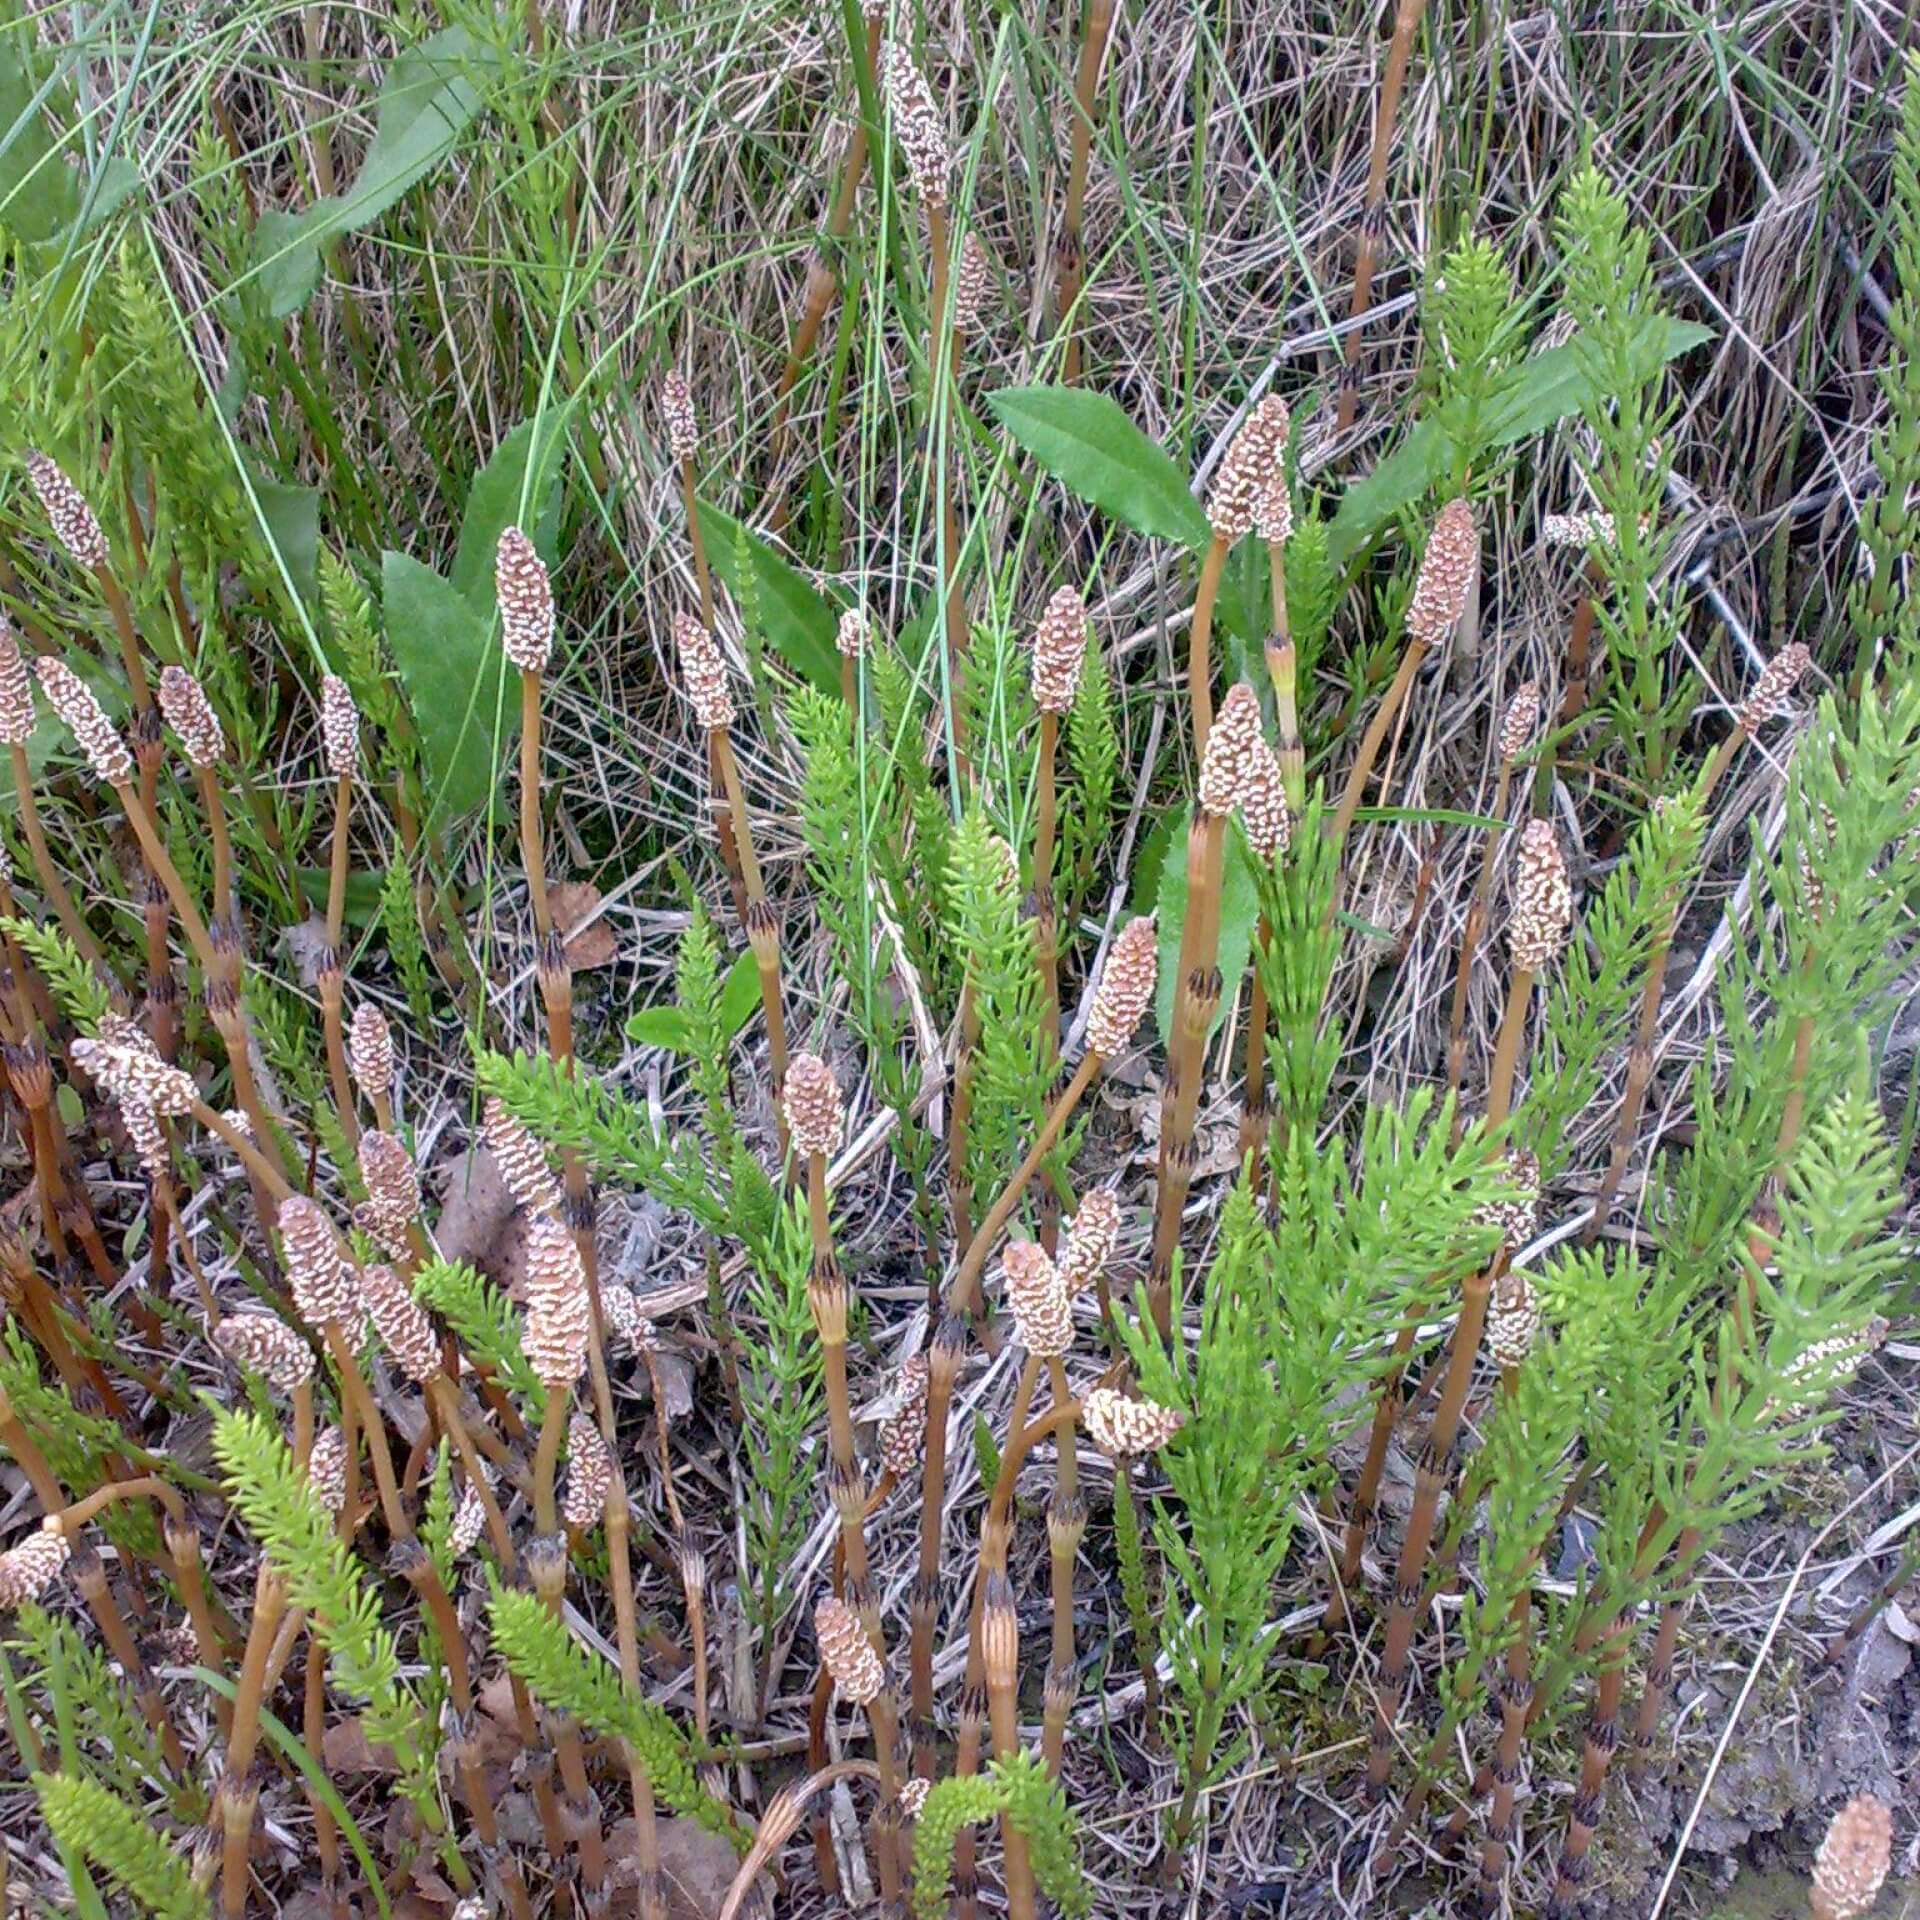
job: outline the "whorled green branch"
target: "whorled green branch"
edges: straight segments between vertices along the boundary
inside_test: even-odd
[[[155,1829],[147,1816],[88,1778],[59,1773],[38,1773],[32,1779],[47,1826],[59,1843],[109,1878],[144,1910],[163,1920],[203,1920],[210,1910],[206,1894],[196,1886],[180,1853]]]
[[[916,1920],[940,1920],[946,1914],[954,1848],[960,1832],[1005,1814],[1026,1842],[1037,1887],[1070,1920],[1084,1920],[1091,1910],[1093,1896],[1080,1861],[1076,1822],[1060,1787],[1037,1757],[1024,1751],[994,1760],[985,1774],[951,1777],[933,1787],[914,1826],[912,1909]]]
[[[599,1736],[624,1743],[638,1756],[659,1799],[678,1813],[692,1817],[745,1853],[750,1840],[730,1810],[701,1786],[691,1745],[662,1709],[626,1689],[616,1669],[585,1650],[536,1594],[495,1585],[488,1605],[493,1639],[512,1673],[548,1707],[576,1719]]]

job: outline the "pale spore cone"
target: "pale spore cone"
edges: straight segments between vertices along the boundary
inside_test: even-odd
[[[200,771],[212,770],[223,758],[227,749],[223,726],[201,683],[183,667],[170,663],[162,669],[158,689],[158,703],[168,724],[172,727],[190,764]]]
[[[68,1562],[72,1547],[64,1532],[46,1525],[0,1555],[0,1611],[12,1612],[42,1596]]]
[[[891,39],[882,46],[880,65],[884,91],[894,129],[916,192],[927,207],[944,210],[949,200],[952,153],[944,121],[927,82],[905,46]]]
[[[783,1091],[783,1107],[795,1152],[804,1156],[830,1156],[839,1150],[843,1131],[843,1102],[839,1086],[826,1062],[814,1052],[800,1052],[791,1058]]]
[[[338,675],[323,675],[320,714],[323,756],[329,776],[336,781],[352,779],[358,765],[360,720],[356,702],[349,684]]]
[[[544,674],[551,657],[556,621],[554,602],[548,571],[529,537],[519,527],[509,526],[500,534],[496,546],[495,569],[496,598],[502,620],[502,647],[509,661],[523,673]]]
[[[233,1362],[261,1376],[274,1391],[288,1397],[312,1380],[316,1368],[313,1350],[292,1327],[276,1317],[262,1313],[228,1314],[213,1331],[213,1340]]]
[[[101,523],[83,492],[54,460],[42,452],[30,452],[27,457],[28,475],[56,539],[76,564],[96,571],[110,564],[110,551]]]
[[[1258,699],[1251,685],[1242,681],[1229,690],[1207,736],[1198,783],[1198,801],[1201,812],[1223,818],[1236,811],[1247,783],[1259,766],[1259,748],[1264,744]]]
[[[1068,1223],[1057,1261],[1060,1279],[1070,1295],[1092,1283],[1110,1262],[1118,1243],[1121,1217],[1118,1199],[1109,1188],[1092,1188],[1081,1196],[1079,1209]]]
[[[390,1097],[394,1081],[396,1057],[390,1025],[378,1007],[370,1001],[362,1001],[356,1006],[349,1025],[346,1040],[349,1065],[356,1084],[369,1101],[377,1102]]]
[[[1208,521],[1216,538],[1232,545],[1254,529],[1256,511],[1282,462],[1290,425],[1288,409],[1279,395],[1268,394],[1257,403],[1235,435],[1219,465],[1207,502]]]
[[[536,1214],[530,1219],[527,1244],[526,1315],[522,1349],[531,1368],[549,1391],[568,1391],[584,1371],[591,1332],[591,1309],[584,1266],[572,1236],[552,1215]]]
[[[1101,1451],[1116,1459],[1131,1459],[1149,1454],[1168,1444],[1186,1423],[1183,1412],[1148,1401],[1129,1398],[1115,1388],[1101,1387],[1088,1392],[1081,1404],[1081,1419],[1088,1436]]]
[[[25,747],[31,739],[35,724],[32,685],[23,651],[16,634],[4,617],[0,615],[0,745]]]
[[[1005,1301],[1015,1323],[1016,1336],[1032,1355],[1042,1359],[1059,1359],[1070,1351],[1073,1340],[1073,1317],[1069,1295],[1054,1262],[1036,1242],[1011,1238],[1002,1253],[1002,1269]]]
[[[1514,866],[1509,936],[1511,959],[1516,969],[1536,974],[1553,963],[1564,947],[1572,919],[1572,895],[1566,860],[1553,824],[1536,818],[1523,831]]]
[[[376,1263],[362,1268],[362,1303],[381,1339],[401,1371],[421,1387],[438,1376],[442,1368],[440,1346],[432,1323],[394,1267]]]
[[[574,1413],[568,1428],[568,1468],[562,1515],[567,1528],[586,1532],[603,1518],[611,1487],[614,1463],[595,1421],[585,1413]]]
[[[306,1195],[293,1195],[280,1204],[279,1224],[290,1288],[296,1309],[311,1327],[321,1331],[330,1324],[352,1329],[359,1322],[360,1289],[345,1247],[321,1205]]]
[[[1138,916],[1128,922],[1112,944],[1093,994],[1085,1040],[1089,1051],[1109,1060],[1125,1052],[1140,1021],[1154,998],[1158,967],[1157,931],[1152,916]]]
[[[1036,626],[1032,654],[1031,688],[1035,706],[1042,712],[1060,716],[1070,712],[1078,689],[1087,647],[1089,623],[1085,602],[1078,590],[1069,585],[1055,591]]]
[[[1851,1800],[1834,1816],[1818,1850],[1812,1874],[1812,1908],[1816,1920],[1859,1920],[1871,1910],[1889,1874],[1891,1862],[1891,1814],[1887,1806],[1873,1795],[1860,1795]]]
[[[533,1214],[558,1213],[562,1194],[550,1167],[545,1147],[496,1097],[489,1097],[484,1104],[482,1140],[498,1176],[520,1207]]]
[[[674,615],[673,626],[680,663],[683,690],[699,724],[710,731],[733,726],[736,716],[726,665],[718,645],[699,618],[682,610]]]
[[[1429,648],[1444,645],[1462,619],[1479,565],[1480,535],[1471,507],[1465,499],[1457,496],[1442,508],[1429,535],[1406,618],[1409,636]]]
[[[120,787],[130,783],[135,769],[132,754],[91,689],[63,660],[48,654],[37,658],[33,667],[43,693],[71,734],[95,776],[109,786]]]
[[[885,1667],[854,1610],[831,1594],[817,1602],[814,1618],[816,1638],[823,1664],[837,1692],[855,1706],[866,1706],[879,1696],[886,1684]]]

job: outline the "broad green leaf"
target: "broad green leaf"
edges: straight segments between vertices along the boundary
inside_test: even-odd
[[[379,918],[386,877],[384,872],[349,870],[344,896],[344,916],[349,925],[370,926]],[[331,869],[302,867],[296,870],[302,896],[316,909],[324,909],[330,896]]]
[[[519,423],[502,440],[472,484],[466,503],[451,577],[454,588],[477,605],[492,609],[494,553],[500,535],[509,525],[522,524],[544,550],[552,536],[545,526],[553,510],[564,456],[571,405],[567,404],[540,418]]]
[[[1505,832],[1511,823],[1500,818],[1444,808],[1362,807],[1355,812],[1355,821],[1446,824],[1495,832]]]
[[[711,569],[736,595],[743,590],[738,566],[743,546],[759,603],[764,636],[795,670],[825,692],[839,691],[839,668],[836,641],[839,609],[823,595],[775,548],[711,504],[701,500],[696,507]]]
[[[666,1005],[639,1010],[630,1016],[625,1027],[626,1036],[638,1045],[659,1047],[681,1055],[689,1051],[690,1039],[685,1014],[679,1006]],[[758,970],[750,950],[739,954],[723,984],[720,1005],[722,1023],[729,1037],[737,1036],[760,1003]]]
[[[1435,426],[1422,424],[1368,476],[1347,488],[1330,526],[1329,547],[1334,564],[1341,567],[1361,552],[1398,512],[1425,497],[1446,471],[1447,445]],[[1542,434],[1595,399],[1573,342],[1533,355],[1512,371],[1496,403],[1490,443],[1502,447]],[[1642,344],[1648,371],[1708,341],[1712,333],[1698,324],[1649,315]]]
[[[256,272],[272,318],[284,318],[300,310],[319,282],[322,249],[336,237],[368,226],[446,158],[481,108],[481,91],[499,58],[463,27],[449,27],[400,54],[389,67],[381,89],[375,133],[355,181],[345,193],[320,200],[299,216],[263,215],[256,232]]]
[[[518,731],[518,700],[504,685],[504,656],[495,639],[491,611],[482,614],[445,579],[410,557],[389,551],[383,555],[383,609],[387,638],[421,734],[433,813],[443,821],[481,808],[493,791],[499,760]]]
[[[1076,387],[1004,388],[987,395],[988,405],[1020,446],[1075,495],[1143,534],[1204,548],[1210,538],[1209,524],[1180,467],[1108,397]]]
[[[53,56],[36,47],[32,20],[10,19],[0,34],[0,229],[29,244],[52,242],[77,227],[81,232],[99,223],[125,201],[141,183],[138,168],[123,156],[108,155],[91,181],[68,165],[66,151],[79,149],[71,135],[56,136],[48,117],[49,109],[63,120],[72,107],[71,91],[62,80],[44,78],[53,68]]]
[[[1162,863],[1157,903],[1158,965],[1156,1016],[1163,1042],[1171,1046],[1179,954],[1188,901],[1187,851],[1193,827],[1190,808],[1176,818]],[[1247,967],[1258,910],[1257,880],[1242,835],[1230,827],[1224,836],[1218,965],[1226,983],[1237,982]],[[1212,1026],[1216,1030],[1233,995],[1224,992]]]
[[[297,595],[310,610],[318,605],[318,560],[320,536],[320,496],[317,489],[255,478],[253,485],[270,540],[282,559]]]
[[[1130,915],[1150,914],[1156,910],[1161,880],[1167,855],[1177,832],[1183,849],[1188,816],[1183,810],[1163,813],[1139,843],[1133,863],[1128,909]]]

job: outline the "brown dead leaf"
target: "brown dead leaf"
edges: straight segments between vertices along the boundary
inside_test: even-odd
[[[393,1775],[399,1770],[391,1748],[369,1744],[361,1719],[357,1717],[330,1723],[323,1734],[323,1755],[327,1771],[334,1776]]]
[[[467,1262],[510,1291],[521,1275],[524,1236],[516,1204],[485,1148],[477,1143],[444,1164],[441,1180],[442,1206],[435,1234],[441,1253],[447,1260]]]
[[[412,1869],[413,1890],[408,1899],[416,1897],[439,1912],[454,1905],[458,1897],[455,1890],[439,1872],[428,1855],[423,1852],[415,1859]]]
[[[666,1884],[668,1920],[715,1920],[723,1905],[740,1863],[729,1841],[689,1817],[669,1817],[658,1822],[657,1833],[661,1871]],[[619,1822],[607,1836],[613,1883],[633,1885],[639,1869],[634,1855],[635,1825],[630,1819]]]
[[[483,1682],[477,1693],[476,1702],[481,1714],[501,1728],[512,1734],[517,1742],[517,1717],[511,1676],[503,1670]]]
[[[687,1417],[692,1411],[693,1401],[692,1385],[693,1371],[687,1356],[680,1349],[663,1347],[654,1358],[665,1412],[670,1423],[675,1423]]]
[[[321,958],[328,946],[326,921],[322,915],[311,914],[304,920],[283,930],[281,940],[303,985],[313,989],[318,983]]]
[[[619,952],[614,931],[606,919],[591,919],[604,898],[598,889],[586,881],[549,884],[548,895],[554,926],[562,936],[569,965],[578,972],[611,965]]]

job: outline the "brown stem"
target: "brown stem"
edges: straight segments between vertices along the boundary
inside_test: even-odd
[[[848,1597],[878,1651],[884,1653],[877,1593],[870,1578],[865,1526],[865,1491],[856,1457],[846,1362],[849,1290],[833,1249],[826,1191],[826,1160],[823,1153],[807,1155],[807,1180],[812,1260],[807,1297],[822,1350],[829,1425],[829,1496],[840,1518]]]
[[[1503,1125],[1511,1109],[1513,1085],[1530,1001],[1536,976],[1526,969],[1515,967],[1511,975],[1508,998],[1489,1079],[1486,1122],[1490,1130]]]
[[[734,819],[736,839],[747,898],[746,929],[758,972],[763,1011],[767,1027],[774,1096],[782,1158],[786,1155],[787,1135],[782,1099],[787,1070],[788,1049],[780,980],[780,930],[778,920],[768,900],[754,846],[737,762],[727,727],[712,728],[709,738]]]
[[[1578,718],[1586,706],[1591,655],[1591,640],[1597,616],[1597,605],[1592,591],[1587,591],[1577,602],[1569,629],[1567,656],[1567,683],[1557,717],[1558,727],[1565,728]],[[1596,584],[1600,577],[1596,568],[1589,562],[1588,581]]]
[[[988,1698],[994,1758],[1010,1760],[1019,1749],[1017,1699],[1019,1630],[1012,1589],[1003,1571],[995,1570],[984,1576],[985,1599],[982,1616],[983,1666]],[[1011,1920],[1036,1920],[1035,1883],[1025,1838],[1016,1828],[1010,1813],[1003,1812],[1001,1821],[1005,1882]]]
[[[1231,546],[1225,537],[1216,533],[1211,539],[1203,561],[1190,625],[1188,686],[1196,765],[1203,757],[1212,719],[1212,675],[1210,649],[1213,615]]]
[[[1061,377],[1066,385],[1078,384],[1081,376],[1081,341],[1074,319],[1084,280],[1085,263],[1083,229],[1084,202],[1089,171],[1091,139],[1096,122],[1099,77],[1112,22],[1113,0],[1087,0],[1084,16],[1064,220],[1056,270],[1056,318],[1064,344]]]
[[[980,1304],[978,1283],[985,1264],[1028,1184],[1054,1146],[1102,1064],[1102,1056],[1088,1051],[1056,1101],[1026,1157],[975,1232],[947,1293],[948,1310],[964,1315],[976,1314]]]
[[[947,1147],[949,1206],[953,1243],[964,1247],[972,1237],[973,1192],[969,1168],[970,1122],[981,1027],[971,972],[962,981],[958,1018],[958,1033],[949,1110]]]
[[[1148,1275],[1148,1296],[1155,1323],[1163,1339],[1170,1336],[1172,1271],[1195,1165],[1194,1138],[1208,1036],[1223,990],[1218,961],[1219,918],[1225,818],[1202,811],[1190,827],[1187,853],[1188,907],[1183,927],[1175,999],[1174,1034],[1163,1092],[1154,1237]]]
[[[1596,1191],[1593,1206],[1582,1235],[1582,1245],[1593,1245],[1608,1223],[1637,1140],[1640,1119],[1652,1079],[1668,962],[1677,928],[1681,903],[1677,895],[1658,909],[1662,914],[1654,944],[1649,951],[1635,1036],[1629,1052],[1621,1109],[1616,1123],[1607,1166]],[[1702,807],[1731,763],[1734,750],[1747,735],[1738,727],[1717,753],[1702,781]]]
[[[1388,1370],[1382,1376],[1367,1448],[1351,1502],[1335,1584],[1321,1628],[1322,1635],[1332,1633],[1347,1615],[1347,1596],[1359,1577],[1366,1532],[1376,1505],[1392,1434],[1402,1411],[1400,1388],[1418,1331],[1417,1317],[1410,1314],[1397,1331]]]
[[[1443,1487],[1448,1479],[1473,1369],[1480,1345],[1490,1287],[1504,1266],[1504,1248],[1487,1271],[1470,1275],[1464,1287],[1445,1386],[1417,1472],[1413,1507],[1399,1558],[1378,1687],[1366,1780],[1371,1799],[1384,1794],[1392,1764],[1394,1727],[1404,1697],[1410,1645],[1420,1609],[1422,1583]]]
[[[350,865],[349,829],[352,799],[352,778],[345,773],[336,781],[330,865],[325,952],[319,975],[326,1052],[334,1101],[340,1125],[350,1147],[358,1148],[359,1128],[344,1042],[341,946],[344,936],[345,898]]]
[[[1362,738],[1331,829],[1336,846],[1344,847],[1363,796],[1364,789],[1378,754],[1406,699],[1427,650],[1423,640],[1409,639],[1389,688]]]
[[[566,1219],[584,1272],[589,1310],[588,1367],[599,1430],[615,1467],[609,1492],[607,1532],[623,1684],[637,1686],[637,1643],[632,1616],[628,1505],[618,1462],[610,1387],[605,1362],[605,1326],[600,1297],[594,1207],[584,1162],[577,1150],[562,1153]],[[573,1057],[571,968],[553,920],[546,878],[539,791],[541,675],[523,671],[520,839],[538,941],[537,975],[546,1018],[550,1058],[570,1071]],[[555,1831],[572,1827],[583,1880],[594,1905],[606,1876],[606,1853],[599,1808],[588,1783],[578,1733],[570,1723],[561,1723],[552,1741],[570,1804],[563,1824],[548,1775],[540,1806],[551,1846]],[[543,1550],[535,1567],[535,1585],[557,1613],[564,1596],[567,1559],[553,1493],[558,1442],[571,1397],[549,1382],[534,1471],[534,1502],[541,1541],[555,1543],[557,1552]],[[655,1905],[658,1857],[652,1857],[651,1793],[633,1756],[628,1757],[643,1834],[644,1898]],[[533,1728],[530,1706],[520,1713],[523,1741]],[[523,1691],[516,1682],[516,1707]]]
[[[1425,9],[1425,0],[1399,0],[1376,114],[1365,201],[1355,263],[1354,283],[1335,428],[1343,432],[1352,425],[1357,409],[1362,329],[1360,323],[1370,309],[1379,240],[1383,229],[1386,180],[1393,130],[1411,52],[1412,41]]]
[[[359,1371],[358,1364],[339,1322],[328,1322],[323,1331],[324,1342],[334,1366],[343,1401],[352,1401],[367,1444],[379,1497],[390,1534],[397,1540],[413,1539],[413,1527],[401,1498],[383,1420]]]
[[[1057,820],[1056,765],[1059,726],[1058,715],[1048,710],[1040,716],[1035,847],[1032,873],[1035,914],[1035,955],[1041,982],[1042,1002],[1040,1044],[1042,1065],[1057,1072],[1061,1018],[1058,978],[1059,919],[1054,879]],[[1051,1171],[1042,1175],[1044,1196],[1041,1241],[1050,1256],[1056,1249],[1061,1196]]]
[[[1597,1689],[1584,1737],[1580,1778],[1569,1813],[1567,1829],[1547,1910],[1554,1920],[1568,1920],[1578,1909],[1586,1855],[1603,1814],[1605,1779],[1617,1740],[1618,1714],[1624,1685],[1626,1656],[1633,1623],[1629,1616],[1616,1622],[1604,1645]]]
[[[25,747],[17,743],[9,744],[16,803],[34,866],[37,882],[69,939],[104,980],[114,981],[102,951],[79,912],[50,852],[34,793],[34,783]]]
[[[769,512],[775,534],[784,536],[787,522],[787,493],[781,477],[790,435],[792,396],[840,285],[831,260],[848,232],[868,152],[867,129],[856,82],[854,125],[839,186],[824,229],[823,242],[809,257],[802,308],[778,387],[769,438],[769,470],[777,489]],[[884,25],[882,13],[868,12],[863,52],[865,89],[871,92]]]
[[[956,1314],[942,1317],[928,1351],[929,1385],[922,1471],[918,1567],[909,1602],[910,1628],[910,1712],[914,1745],[914,1770],[920,1778],[932,1779],[935,1766],[932,1677],[932,1647],[939,1614],[939,1577],[946,1474],[947,1427],[952,1394],[965,1349],[964,1325]]]
[[[1087,1520],[1086,1502],[1078,1487],[1075,1427],[1070,1422],[1058,1428],[1054,1493],[1047,1512],[1052,1610],[1050,1656],[1043,1689],[1043,1759],[1057,1780],[1063,1763],[1065,1730],[1075,1688],[1074,1580],[1077,1553]],[[1067,1405],[1072,1398],[1063,1357],[1048,1359],[1049,1380],[1055,1405]]]
[[[1257,1198],[1264,1189],[1266,1145],[1272,1111],[1266,1088],[1268,1009],[1265,974],[1258,960],[1272,942],[1272,929],[1264,912],[1259,922],[1248,1014],[1245,1059],[1245,1087],[1236,1151],[1241,1166],[1250,1168],[1251,1189]]]
[[[258,1569],[248,1637],[237,1685],[226,1767],[215,1798],[222,1820],[222,1904],[227,1920],[236,1920],[245,1910],[248,1882],[248,1857],[259,1786],[254,1766],[270,1653],[286,1604],[285,1581],[263,1560]]]
[[[1450,1016],[1448,1092],[1459,1095],[1463,1080],[1466,1043],[1465,1021],[1469,1003],[1471,972],[1488,924],[1492,877],[1503,829],[1486,833],[1478,878],[1462,936]],[[1504,822],[1510,797],[1512,763],[1504,758],[1500,764],[1492,815]],[[1456,1145],[1464,1120],[1462,1110],[1456,1105],[1453,1126]]]
[[[1661,1716],[1672,1685],[1673,1663],[1689,1597],[1684,1590],[1670,1599],[1663,1609],[1646,1669],[1646,1678],[1634,1725],[1629,1770],[1631,1777],[1640,1778],[1649,1763]],[[1673,1557],[1676,1567],[1684,1567],[1691,1561],[1701,1541],[1697,1530],[1684,1530],[1676,1544]]]

